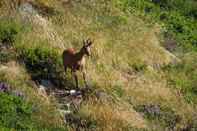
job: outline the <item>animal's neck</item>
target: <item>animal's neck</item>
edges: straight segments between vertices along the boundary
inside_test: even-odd
[[[76,59],[78,60],[82,60],[82,59],[85,55],[85,54],[82,49],[77,53],[76,54]]]

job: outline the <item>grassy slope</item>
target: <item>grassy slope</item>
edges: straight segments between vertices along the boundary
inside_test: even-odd
[[[58,1],[36,1],[35,3],[43,4],[45,6],[55,9],[56,13],[47,17],[42,17],[42,15],[32,16],[28,14],[21,14],[21,12],[12,12],[10,16],[18,18],[19,23],[23,23],[24,21],[21,15],[29,19],[26,24],[31,28],[27,31],[23,31],[20,38],[17,38],[15,45],[18,51],[32,49],[38,47],[43,49],[46,47],[56,51],[59,57],[64,48],[70,47],[80,48],[82,40],[88,37],[94,38],[93,55],[87,62],[88,78],[93,87],[99,90],[104,90],[113,100],[102,101],[98,100],[93,96],[88,100],[83,103],[78,115],[92,121],[92,125],[88,128],[95,128],[98,130],[127,130],[135,128],[141,128],[163,130],[168,127],[161,124],[156,120],[154,121],[147,119],[140,114],[135,107],[145,104],[154,104],[169,108],[182,118],[176,125],[177,129],[182,128],[188,124],[188,121],[192,121],[194,113],[195,107],[185,102],[183,96],[178,93],[178,90],[171,89],[163,72],[158,69],[162,66],[177,60],[177,58],[160,46],[160,37],[161,29],[160,25],[147,23],[135,15],[123,13],[120,9],[116,7],[116,2],[112,1],[100,1],[98,2],[86,0],[82,2],[73,1],[69,3],[62,4]],[[15,79],[9,80],[10,76],[6,76],[5,80],[17,87],[30,81],[28,78],[28,74],[23,76],[21,71],[13,71],[18,73],[16,75],[22,75],[25,80],[17,82],[21,80]],[[51,124],[46,122],[49,118],[51,120],[49,113],[45,114],[46,112],[50,112],[51,105],[48,111],[48,106],[43,105],[43,110],[46,111],[34,116],[45,116],[41,121],[47,125]],[[41,97],[33,95],[34,91],[31,91],[32,95],[27,96],[35,98],[39,100],[29,99],[29,100],[39,105]],[[53,119],[52,123],[56,124],[58,117]],[[2,16],[8,17],[7,11],[5,11]],[[29,86],[24,90],[33,90]],[[6,74],[8,75],[11,73],[7,72]],[[56,109],[51,109],[53,112]]]

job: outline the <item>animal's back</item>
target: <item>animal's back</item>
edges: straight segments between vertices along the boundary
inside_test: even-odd
[[[73,48],[69,48],[65,50],[64,51],[62,56],[63,58],[64,66],[71,66],[73,62],[73,59],[75,54],[75,50]]]

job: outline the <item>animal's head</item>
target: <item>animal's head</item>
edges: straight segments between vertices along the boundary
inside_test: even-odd
[[[83,42],[83,47],[82,48],[84,52],[87,56],[90,56],[91,54],[91,46],[93,42],[94,41],[92,41],[89,39],[85,40]]]

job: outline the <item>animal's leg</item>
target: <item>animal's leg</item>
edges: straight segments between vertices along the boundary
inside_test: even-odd
[[[73,73],[75,80],[76,84],[76,88],[78,88],[78,81],[77,72],[75,70]]]
[[[65,75],[66,81],[68,78],[67,71],[67,67],[65,66],[64,65]]]
[[[88,87],[88,85],[86,79],[86,71],[84,70],[82,71],[83,75],[84,82],[86,87]]]
[[[65,74],[67,72],[67,68],[68,67],[64,66]]]

